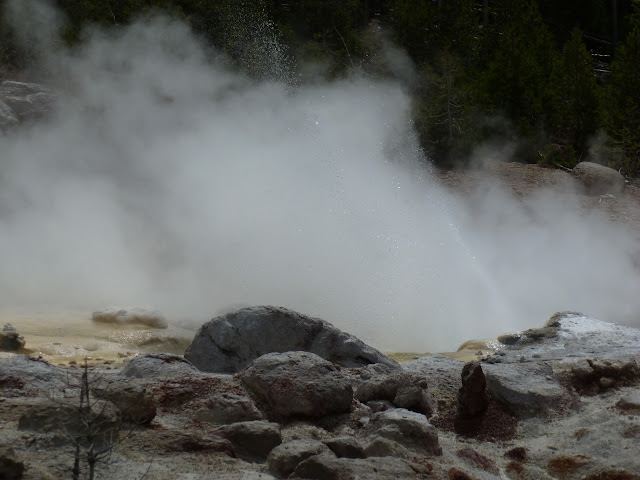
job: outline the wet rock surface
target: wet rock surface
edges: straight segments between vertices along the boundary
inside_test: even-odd
[[[539,328],[511,335],[513,341],[485,361],[466,363],[436,354],[402,364],[401,370],[392,365],[371,364],[345,369],[310,352],[273,353],[259,357],[237,375],[202,372],[179,355],[155,354],[135,357],[121,370],[92,369],[92,397],[106,414],[104,436],[116,437],[110,461],[98,465],[99,478],[110,480],[146,477],[160,480],[196,478],[237,479],[299,478],[304,479],[511,479],[571,480],[637,479],[640,466],[636,448],[640,439],[640,378],[637,367],[640,356],[640,331],[570,313],[561,313]],[[77,400],[81,369],[62,369],[20,354],[0,359],[0,478],[48,479],[67,478],[74,459],[68,432],[83,436],[73,412],[61,399]],[[458,431],[455,425],[458,414],[479,420],[474,429]],[[7,467],[18,473],[8,477]]]

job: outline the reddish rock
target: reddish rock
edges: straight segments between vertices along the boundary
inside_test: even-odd
[[[486,379],[480,363],[477,361],[468,362],[463,368],[462,373],[462,386],[459,391],[457,397],[457,412],[454,425],[457,432],[464,433],[473,430],[473,426],[477,423],[477,419],[486,412],[489,402],[488,396],[486,390]]]

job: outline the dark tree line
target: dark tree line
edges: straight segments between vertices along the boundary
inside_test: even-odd
[[[464,161],[468,153],[481,141],[510,142],[518,146],[517,160],[571,166],[581,159],[593,159],[621,169],[627,174],[640,176],[640,0],[388,0],[52,0],[65,16],[66,22],[60,34],[62,41],[71,47],[82,41],[84,26],[94,24],[116,29],[138,18],[159,11],[183,18],[210,45],[253,76],[280,75],[282,71],[266,64],[265,56],[255,50],[272,48],[266,38],[286,47],[289,70],[301,69],[307,60],[317,60],[327,67],[323,73],[329,79],[347,75],[355,70],[364,75],[394,75],[374,59],[382,41],[389,38],[406,51],[416,66],[419,78],[409,86],[414,98],[414,119],[423,147],[433,162],[445,166]],[[0,68],[24,68],[30,60],[29,52],[19,47],[11,27],[0,16]]]

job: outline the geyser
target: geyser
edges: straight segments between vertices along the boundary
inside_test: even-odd
[[[110,34],[93,31],[84,47],[72,53],[52,48],[43,57],[60,94],[56,116],[45,123],[1,136],[0,205],[0,251],[4,252],[0,280],[0,303],[8,307],[56,311],[97,309],[112,305],[142,305],[159,309],[170,318],[201,323],[231,305],[271,304],[284,306],[325,319],[384,350],[420,351],[453,349],[469,338],[494,336],[505,331],[537,326],[557,310],[576,309],[610,320],[637,324],[639,276],[629,259],[638,243],[629,232],[600,218],[579,214],[577,206],[546,193],[527,201],[516,200],[498,186],[468,201],[448,193],[433,180],[410,125],[410,98],[398,83],[359,77],[291,89],[275,81],[255,82],[208,58],[185,26],[160,17]]]

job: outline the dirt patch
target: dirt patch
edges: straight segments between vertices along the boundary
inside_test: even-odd
[[[496,161],[486,161],[480,168],[435,171],[435,177],[440,183],[454,193],[466,197],[475,192],[488,190],[495,184],[505,187],[519,198],[524,198],[545,190],[553,192],[560,198],[564,196],[578,200],[584,212],[600,212],[614,222],[627,224],[635,229],[640,227],[640,179],[627,179],[626,189],[622,195],[586,195],[580,191],[580,187],[571,173],[561,170],[533,164],[525,164],[514,162]]]

